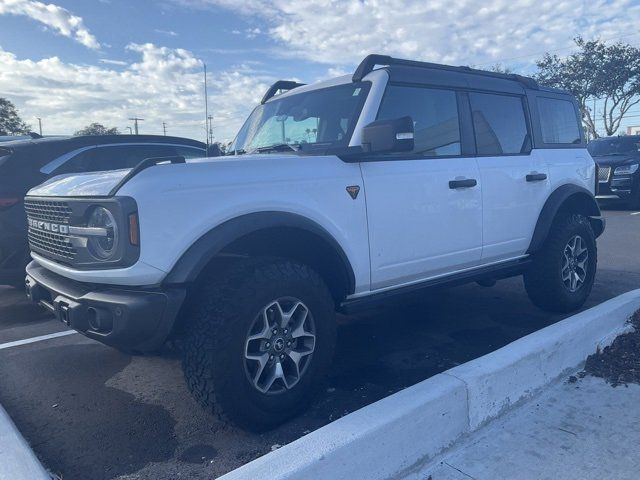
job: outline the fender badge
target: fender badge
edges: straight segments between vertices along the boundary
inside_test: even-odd
[[[356,185],[352,185],[354,186],[348,186],[346,187],[346,191],[348,192],[352,199],[356,199],[359,193],[360,189],[360,187]]]

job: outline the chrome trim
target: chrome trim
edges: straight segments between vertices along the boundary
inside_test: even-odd
[[[613,170],[611,166],[604,166],[598,168],[598,182],[601,183],[608,183],[611,177],[612,173]]]
[[[108,232],[106,228],[96,227],[85,227],[69,226],[68,229],[69,234],[82,236],[85,237],[108,237]]]

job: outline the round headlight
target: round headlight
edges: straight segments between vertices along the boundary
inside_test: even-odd
[[[99,260],[110,260],[116,253],[118,242],[118,227],[115,219],[110,211],[103,207],[95,207],[90,215],[87,226],[91,228],[95,228],[104,229],[103,233],[97,235],[93,235],[89,237],[87,244],[90,253]]]

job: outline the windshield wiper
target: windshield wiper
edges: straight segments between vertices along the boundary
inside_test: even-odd
[[[281,151],[284,149],[290,149],[296,152],[302,149],[301,144],[293,143],[280,143],[271,145],[262,147],[255,148],[249,152],[249,154],[256,153],[261,153],[276,152]]]

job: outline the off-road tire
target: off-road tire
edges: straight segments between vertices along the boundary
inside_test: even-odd
[[[247,430],[262,431],[273,427],[294,416],[307,407],[322,384],[331,363],[335,347],[336,331],[335,304],[327,287],[319,275],[307,266],[290,260],[278,258],[242,259],[222,273],[206,279],[195,296],[190,311],[186,313],[184,332],[180,341],[183,358],[183,370],[188,388],[199,403],[224,421],[229,421]],[[294,297],[303,301],[313,316],[316,333],[315,349],[304,374],[295,386],[285,392],[270,395],[259,392],[251,383],[245,372],[244,349],[248,331],[260,310],[275,299],[287,296]]]
[[[534,254],[532,264],[524,274],[524,285],[530,299],[535,305],[544,310],[561,313],[571,312],[581,307],[584,303],[592,290],[597,266],[597,249],[595,235],[588,218],[579,214],[559,214],[554,221],[548,236],[541,250]],[[564,259],[563,252],[569,240],[578,234],[584,239],[588,253],[587,269],[585,281],[577,291],[571,292],[564,283],[562,279],[562,271]]]

